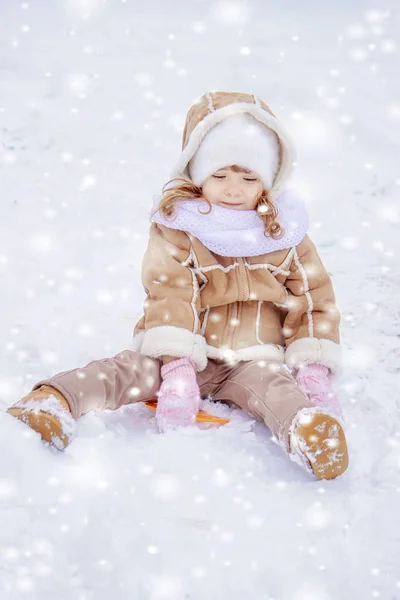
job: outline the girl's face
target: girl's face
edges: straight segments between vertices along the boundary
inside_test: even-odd
[[[249,172],[245,171],[237,172],[233,171],[231,167],[226,167],[220,169],[207,178],[202,186],[203,196],[212,203],[227,208],[242,210],[253,210],[256,208],[258,201],[263,189],[263,185],[260,179],[256,173],[252,171]]]

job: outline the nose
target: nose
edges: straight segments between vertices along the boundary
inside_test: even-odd
[[[231,186],[227,186],[225,190],[225,195],[230,197],[234,197],[235,198],[240,196],[241,194],[241,192],[238,186],[230,185]]]

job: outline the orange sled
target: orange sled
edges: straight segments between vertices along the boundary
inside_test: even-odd
[[[197,413],[196,421],[202,423],[212,423],[220,425],[228,424],[229,419],[224,419],[208,413],[202,410]],[[151,400],[145,402],[146,406],[152,410],[155,411],[157,407],[157,400]]]

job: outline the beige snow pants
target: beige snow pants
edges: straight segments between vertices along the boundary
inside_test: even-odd
[[[223,361],[209,359],[206,369],[197,373],[197,380],[202,397],[235,404],[256,418],[265,422],[275,437],[287,447],[288,434],[292,419],[299,410],[313,405],[299,387],[287,366],[276,362],[260,361],[241,361],[232,366]],[[33,390],[45,384],[53,387],[62,393],[70,405],[72,416],[76,418],[92,410],[116,409],[124,405],[148,400],[154,398],[161,385],[161,360],[147,357],[131,350],[124,350],[113,357],[100,359],[89,362],[86,366],[59,373],[34,385]]]

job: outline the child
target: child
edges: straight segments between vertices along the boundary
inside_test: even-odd
[[[202,96],[189,110],[183,134],[183,151],[172,175],[173,186],[163,188],[164,197],[155,201],[148,246],[143,260],[142,279],[145,290],[144,315],[136,326],[132,348],[113,357],[92,361],[84,367],[64,372],[37,383],[27,396],[8,411],[40,432],[43,438],[62,450],[71,440],[76,418],[91,410],[112,409],[158,396],[156,419],[160,430],[195,424],[202,397],[234,403],[265,423],[290,457],[318,479],[332,479],[346,471],[349,462],[339,403],[332,389],[332,377],[340,371],[339,311],[336,306],[332,283],[308,234],[308,216],[304,205],[285,189],[295,156],[287,132],[266,104],[248,93],[214,92]]]

